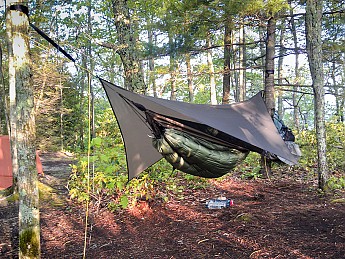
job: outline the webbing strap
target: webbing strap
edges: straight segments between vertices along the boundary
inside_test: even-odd
[[[29,23],[32,28],[40,35],[51,44],[66,57],[70,60],[75,63],[75,59],[63,49],[53,40],[47,35],[37,27],[31,23]]]
[[[41,30],[30,22],[29,21],[29,25],[40,35],[52,45],[66,57],[70,60],[75,63],[75,59],[63,49],[53,40]],[[12,4],[11,6],[10,4],[9,10],[15,11],[19,11],[23,13],[28,16],[29,16],[29,10],[27,6],[26,5],[18,4]]]
[[[14,5],[10,5],[9,10],[19,11],[22,12],[28,16],[29,10],[27,6],[20,4],[12,4]]]

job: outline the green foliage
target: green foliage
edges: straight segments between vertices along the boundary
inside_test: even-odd
[[[251,168],[253,169],[241,175],[241,178],[244,179],[251,179],[255,180],[262,177],[261,168],[262,167],[254,167],[256,168]]]
[[[183,174],[184,177],[175,177],[175,173],[172,173],[171,165],[162,160],[151,167],[139,177],[135,178],[128,182],[128,177],[126,173],[124,147],[117,139],[106,137],[102,138],[98,137],[93,139],[91,144],[92,154],[89,158],[86,156],[81,156],[78,163],[72,166],[72,173],[68,185],[70,196],[80,202],[84,202],[88,200],[99,206],[106,206],[111,210],[124,209],[128,207],[135,206],[138,200],[150,200],[154,199],[158,200],[167,201],[171,194],[181,194],[186,188],[193,189],[204,188],[207,184],[207,180],[200,178]]]
[[[99,200],[103,198],[103,196],[108,196],[112,195],[117,191],[121,192],[126,182],[126,175],[124,174],[125,170],[122,165],[124,165],[124,158],[123,147],[115,143],[111,139],[107,138],[102,139],[100,138],[96,138],[92,140],[91,146],[93,153],[90,157],[84,156],[80,157],[78,164],[72,166],[72,174],[69,183],[69,187],[71,198],[76,198],[80,201],[90,200],[90,196]]]
[[[344,153],[345,145],[345,125],[342,123],[332,122],[326,123],[326,125],[327,139],[326,137],[327,145],[327,157],[329,165],[329,169],[333,172],[345,172],[345,151]]]
[[[302,153],[302,155],[299,161],[299,164],[303,167],[305,167],[307,171],[312,169],[314,166],[316,162],[317,155],[317,151],[316,147],[317,145],[316,140],[316,136],[315,131],[310,131],[304,130],[299,133],[296,137],[300,146]]]
[[[345,189],[345,176],[339,176],[341,177],[333,176],[329,178],[327,182],[327,187],[333,190]]]
[[[259,162],[261,159],[261,158],[259,154],[252,152],[250,152],[247,157],[243,164],[238,165],[236,169],[234,170],[241,173],[241,178],[244,179],[252,179],[256,180],[257,178],[261,178],[262,176],[261,171],[260,173],[261,167]]]
[[[331,190],[344,189],[345,187],[345,165],[344,161],[345,157],[344,147],[345,139],[345,124],[332,121],[327,123],[326,124],[326,133],[327,153],[327,157],[328,169],[330,177],[327,182],[327,188]],[[299,144],[302,152],[302,156],[299,161],[299,166],[295,166],[295,173],[300,171],[308,174],[312,177],[315,177],[316,173],[317,163],[317,143],[316,134],[314,130],[310,131],[301,131],[296,137]]]
[[[326,131],[327,153],[328,165],[330,173],[340,172],[344,173],[345,167],[345,154],[344,150],[345,136],[345,126],[343,123],[329,122],[326,125]],[[301,131],[296,137],[299,143],[302,150],[302,156],[299,162],[302,167],[304,167],[308,170],[312,170],[317,163],[317,142],[316,135],[314,130],[310,131]]]

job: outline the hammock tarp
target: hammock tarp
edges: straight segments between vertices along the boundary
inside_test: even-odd
[[[215,105],[193,104],[156,98],[138,94],[128,91],[105,80],[100,79],[110,102],[120,128],[126,152],[128,174],[130,180],[159,160],[163,157],[152,144],[152,139],[157,132],[154,127],[170,127],[208,141],[238,150],[244,153],[251,151],[260,153],[268,152],[283,158],[290,164],[297,164],[298,157],[290,152],[277,130],[268,112],[260,92],[247,101],[226,105]]]

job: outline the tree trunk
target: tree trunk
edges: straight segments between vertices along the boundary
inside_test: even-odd
[[[283,82],[282,83],[283,71],[283,64],[285,51],[283,46],[284,46],[285,31],[286,25],[284,21],[282,21],[280,28],[280,37],[279,42],[281,43],[279,44],[280,48],[279,51],[278,66],[277,70],[278,69],[277,73],[278,77],[278,82],[280,86]],[[278,101],[277,105],[278,111],[277,111],[280,118],[283,118],[283,108],[282,91],[280,90],[278,90]]]
[[[335,115],[336,115],[337,122],[343,122],[343,115],[342,117],[343,111],[343,107],[341,104],[343,103],[343,99],[341,94],[341,90],[339,86],[337,85],[336,70],[336,61],[334,56],[334,52],[332,50],[332,67],[331,76],[333,84],[333,89],[335,97],[336,107],[336,111]]]
[[[8,117],[7,97],[7,92],[5,88],[5,84],[3,72],[3,67],[2,52],[2,48],[0,44],[0,94],[1,98],[0,109],[0,135],[8,135],[9,130]]]
[[[194,95],[193,78],[193,74],[192,70],[190,54],[188,53],[187,52],[185,56],[186,58],[187,76],[188,89],[189,93],[189,102],[191,102],[191,104],[194,100]]]
[[[275,110],[274,84],[274,73],[275,65],[274,67],[275,45],[275,36],[276,22],[275,18],[270,18],[268,21],[267,28],[266,51],[265,79],[265,101],[267,109],[272,118],[274,114]],[[272,175],[271,168],[271,162],[266,156],[262,155],[262,167],[264,171],[264,175]]]
[[[8,74],[9,80],[9,127],[10,131],[9,133],[11,141],[11,151],[12,163],[13,185],[13,190],[16,194],[18,188],[17,184],[18,172],[17,147],[16,134],[16,114],[15,116],[16,102],[15,69],[13,53],[13,46],[12,41],[13,37],[12,26],[12,20],[11,13],[14,11],[8,11],[6,15],[6,32],[8,41],[8,56],[9,76]],[[8,7],[11,3],[8,3]]]
[[[14,118],[16,123],[15,131],[16,139],[11,138],[11,142],[15,142],[17,146],[17,152],[18,170],[17,181],[19,197],[19,258],[40,258],[40,237],[39,214],[39,196],[37,184],[37,172],[35,158],[36,153],[35,142],[35,119],[33,86],[31,78],[31,71],[29,47],[29,29],[28,16],[20,11],[7,9],[7,20],[8,30],[12,30],[9,34],[9,55],[13,57],[13,62],[10,63],[10,77],[11,87],[15,87],[15,104],[11,102],[11,114],[15,117],[11,117],[11,121]],[[15,4],[26,5],[23,1],[16,1]],[[11,127],[11,131],[15,130]]]
[[[344,113],[345,101],[345,89],[341,89],[341,87],[337,87],[338,91],[338,95],[336,97],[337,106],[340,108],[337,108],[337,113],[339,117],[339,122],[340,122],[344,123],[345,119]],[[345,64],[342,64],[341,82],[341,86],[345,84]]]
[[[322,27],[322,7],[323,1],[319,0],[307,0],[306,11],[306,42],[309,65],[312,81],[315,103],[314,101],[316,134],[317,140],[318,162],[318,183],[320,189],[325,190],[328,178],[328,173],[326,153],[326,141],[325,118],[325,97],[323,72],[322,55],[322,41],[321,37]]]
[[[92,51],[91,40],[89,39],[87,43],[87,53],[89,61],[88,70],[88,74],[87,72],[88,78],[88,84],[90,96],[89,95],[90,101],[90,109],[91,113],[90,120],[91,136],[90,134],[91,138],[92,139],[96,137],[95,126],[95,97],[94,90],[92,82],[92,75],[94,67],[92,57]],[[92,16],[91,12],[92,6],[92,0],[89,0],[87,8],[87,31],[88,35],[92,35]]]
[[[273,17],[268,20],[267,30],[266,53],[265,77],[265,101],[269,114],[273,117],[275,109],[274,85],[274,73],[275,67],[274,63],[275,49],[275,37],[276,21]]]
[[[124,85],[126,89],[140,93],[144,94],[146,91],[146,87],[144,82],[144,78],[138,55],[138,52],[136,47],[138,34],[133,23],[132,22],[128,5],[127,0],[112,0],[112,8],[114,15],[115,20],[115,24],[117,31],[118,40],[120,48],[117,52],[120,56],[123,65],[124,71]]]
[[[223,85],[223,92],[222,103],[225,104],[229,104],[230,102],[230,95],[231,97],[230,90],[230,82],[231,74],[230,69],[231,65],[230,61],[231,61],[232,40],[231,33],[231,22],[229,21],[225,24],[224,39],[224,64]]]
[[[239,42],[239,70],[239,75],[238,94],[238,101],[244,101],[246,96],[246,83],[245,79],[246,69],[246,59],[245,52],[246,54],[245,37],[245,31],[243,21],[240,25]]]
[[[79,119],[79,146],[81,150],[85,150],[84,135],[84,101],[85,103],[84,93],[87,88],[87,82],[86,77],[87,79],[86,73],[85,71],[81,71],[82,76],[83,78],[79,81],[81,81],[80,85],[79,110],[80,114]],[[86,55],[82,55],[82,67],[86,68],[87,66],[87,64]]]
[[[293,36],[295,52],[295,79],[294,84],[298,84],[300,81],[299,62],[298,42],[297,33],[294,17],[292,17],[291,20],[291,27]],[[297,92],[299,89],[299,87],[294,85],[293,90],[293,115],[295,128],[299,131],[300,125],[299,117],[299,113],[297,97]],[[290,15],[293,15],[293,11],[291,7],[290,10]]]
[[[151,28],[148,29],[148,34],[149,52],[149,58],[148,62],[149,68],[149,85],[152,85],[152,89],[154,97],[158,97],[157,94],[157,90],[155,76],[155,62],[153,54],[153,33]]]
[[[261,66],[264,67],[265,65],[265,57],[266,53],[265,42],[267,42],[267,36],[265,40],[265,32],[264,30],[260,25],[258,29],[260,40],[259,46],[260,48]],[[262,85],[265,86],[265,74],[266,74],[264,69],[263,68],[262,79]]]
[[[211,46],[211,37],[209,32],[206,38],[207,50],[207,61],[209,70],[210,84],[210,100],[212,105],[216,105],[217,104],[216,91],[216,85],[214,69],[212,53]]]
[[[345,120],[344,112],[345,100],[345,90],[343,89],[342,88],[341,94],[337,97],[339,104],[339,116],[340,122],[344,122]],[[343,86],[345,83],[345,66],[343,63],[342,79],[341,81]]]
[[[170,80],[171,90],[171,94],[170,99],[172,100],[176,100],[176,93],[177,91],[176,86],[177,74],[176,76],[177,71],[176,58],[176,51],[175,51],[173,35],[169,32],[169,39],[170,55],[170,59],[169,70],[171,78]]]

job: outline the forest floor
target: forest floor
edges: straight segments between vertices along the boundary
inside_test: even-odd
[[[345,258],[345,213],[344,192],[325,196],[318,193],[315,180],[299,179],[281,173],[272,179],[242,180],[234,175],[221,181],[210,181],[213,183],[204,189],[188,190],[181,194],[172,196],[167,203],[155,201],[141,201],[137,207],[112,213],[104,209],[90,209],[86,254],[87,258],[238,258]],[[83,258],[85,207],[70,201],[66,187],[70,169],[69,164],[73,162],[71,158],[61,153],[46,153],[41,156],[45,174],[41,179],[40,185],[43,190],[41,196],[41,240],[42,258]],[[0,200],[0,258],[18,258],[18,212],[17,203]],[[228,208],[217,210],[206,209],[205,200],[222,196],[234,199],[234,205]]]

